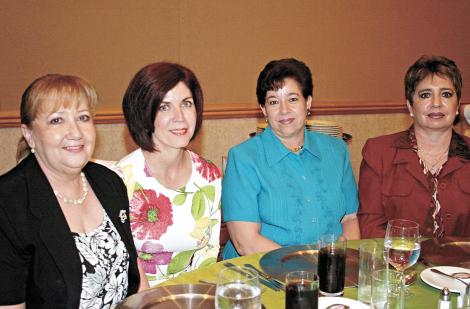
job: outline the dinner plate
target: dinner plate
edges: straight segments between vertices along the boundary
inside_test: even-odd
[[[359,309],[366,309],[370,308],[370,306],[353,299],[346,298],[342,297],[319,297],[319,304],[318,309],[325,309],[329,306],[333,305],[334,304],[339,304],[349,306],[350,308]]]
[[[199,284],[187,284],[185,285],[173,285],[151,288],[142,292],[133,295],[125,299],[120,305],[115,308],[120,309],[149,309],[153,308],[158,309],[166,309],[183,308],[187,309],[196,308],[205,308],[210,309],[215,307],[215,285]]]
[[[280,248],[266,253],[260,260],[260,264],[264,271],[270,275],[281,281],[285,281],[285,277],[288,272],[299,270],[317,270],[318,245],[294,245]],[[353,249],[347,248],[346,255],[346,270],[345,287],[353,287],[357,286],[358,276],[359,252]]]
[[[443,265],[470,268],[470,238],[456,237],[445,237],[443,238],[433,238],[421,242],[421,259],[425,261],[426,263],[437,266]]]
[[[427,284],[433,287],[441,290],[446,286],[451,292],[458,293],[465,287],[462,283],[455,279],[449,278],[431,271],[431,268],[428,268],[421,272],[420,276],[423,281]],[[450,274],[458,272],[470,272],[470,269],[463,268],[459,267],[449,266],[440,266],[436,267],[431,267],[441,271],[445,273]],[[464,279],[465,282],[470,283],[470,279]]]

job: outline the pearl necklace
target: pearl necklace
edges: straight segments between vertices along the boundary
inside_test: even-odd
[[[54,193],[56,197],[66,204],[81,205],[82,205],[87,196],[88,192],[88,190],[86,178],[83,172],[80,173],[82,185],[82,196],[78,199],[69,199],[65,197],[56,190],[53,190]]]

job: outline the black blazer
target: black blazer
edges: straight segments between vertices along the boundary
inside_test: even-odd
[[[82,278],[81,263],[71,232],[47,178],[41,169],[34,155],[30,155],[0,179],[0,305],[16,304],[26,302],[27,308],[79,308]],[[103,166],[93,163],[88,163],[83,170],[91,187],[119,233],[130,255],[128,295],[134,294],[138,289],[139,279],[137,264],[137,256],[130,228],[127,193],[122,180],[112,171]],[[126,212],[126,219],[123,223],[120,215],[122,209]]]

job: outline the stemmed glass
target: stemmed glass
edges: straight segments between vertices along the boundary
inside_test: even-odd
[[[395,219],[388,222],[384,243],[384,248],[386,255],[387,262],[393,266],[401,275],[403,283],[400,292],[404,302],[405,289],[404,285],[405,281],[404,271],[416,263],[420,254],[420,241],[419,224],[411,220],[399,219]]]

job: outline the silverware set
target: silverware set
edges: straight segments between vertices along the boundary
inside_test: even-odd
[[[265,273],[251,264],[244,264],[244,266],[249,268],[255,271],[263,278],[269,281],[274,285],[278,287],[279,289],[284,290],[285,290],[285,285],[280,281]]]
[[[284,289],[284,284],[283,284],[279,281],[274,279],[268,275],[261,272],[260,274],[260,272],[257,268],[250,264],[245,264],[246,267],[249,267],[255,271],[259,276],[259,282],[269,288],[275,291],[279,291],[283,289]],[[236,268],[232,268],[236,266],[236,265],[230,262],[227,262],[223,264],[225,265],[223,266],[230,267],[235,271],[240,272],[242,272],[242,271]],[[246,265],[251,265],[249,266]]]

